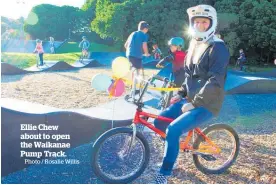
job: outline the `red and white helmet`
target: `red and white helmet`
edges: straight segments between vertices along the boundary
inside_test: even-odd
[[[188,15],[190,24],[189,25],[189,31],[193,38],[200,42],[200,43],[205,42],[214,35],[216,30],[217,24],[217,13],[215,9],[212,6],[208,5],[197,5],[199,6],[192,7],[188,9],[187,10]],[[201,32],[194,28],[194,19],[198,17],[202,17],[210,19],[210,25],[206,32]]]

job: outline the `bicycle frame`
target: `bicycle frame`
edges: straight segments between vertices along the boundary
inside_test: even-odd
[[[219,154],[222,150],[208,138],[200,129],[201,128],[196,128],[194,129],[189,131],[187,136],[185,140],[180,143],[180,149],[186,151],[192,151],[193,153],[202,154]],[[136,135],[136,126],[137,124],[141,124],[145,126],[153,131],[160,136],[165,139],[166,138],[166,134],[160,130],[156,128],[153,124],[142,118],[152,118],[156,119],[170,123],[174,120],[173,119],[153,114],[145,112],[142,110],[143,104],[141,101],[144,94],[148,87],[149,83],[150,83],[152,78],[150,78],[143,89],[143,90],[137,102],[134,102],[138,107],[135,114],[133,121],[132,128],[133,126],[133,137],[131,140],[131,144],[129,150],[130,151],[134,143],[134,142]],[[189,143],[192,137],[194,137],[194,132],[195,132],[203,138],[208,144],[209,145],[203,145],[198,149],[194,149]]]
[[[209,154],[210,154],[210,152],[208,149],[212,148],[213,150],[216,149],[217,151],[218,147],[199,129],[201,128],[196,128],[194,129],[189,131],[187,136],[185,140],[180,143],[180,148],[181,150],[196,151],[200,153]],[[151,123],[142,118],[144,117],[156,119],[170,123],[174,120],[173,119],[157,115],[145,112],[142,111],[137,109],[133,122],[133,124],[138,125],[136,124],[141,124],[145,126],[153,131],[160,136],[165,139],[166,138],[166,134],[157,128]],[[204,138],[204,140],[211,146],[209,147],[205,146],[199,149],[201,150],[196,150],[190,145],[189,144],[190,141],[194,135],[194,131],[195,132],[199,135]],[[220,151],[214,152],[216,151],[212,151],[211,153],[220,153]]]

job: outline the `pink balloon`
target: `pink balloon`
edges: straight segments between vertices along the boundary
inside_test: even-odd
[[[113,82],[108,89],[108,91],[112,96],[117,97],[121,96],[124,93],[125,89],[125,85],[123,81],[124,80],[117,80]]]

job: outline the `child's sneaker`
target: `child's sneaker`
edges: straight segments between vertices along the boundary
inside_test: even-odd
[[[135,97],[134,99],[131,95],[126,95],[124,99],[128,102],[134,102],[135,101]]]
[[[140,94],[140,90],[135,90],[135,95]]]
[[[167,184],[167,177],[165,175],[158,173],[156,177],[155,178],[155,184]]]

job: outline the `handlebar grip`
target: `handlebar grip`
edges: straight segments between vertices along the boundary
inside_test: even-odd
[[[158,80],[163,81],[166,80],[164,79],[166,78],[158,75],[154,75],[156,76],[154,76],[152,77]]]

